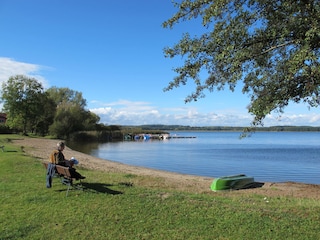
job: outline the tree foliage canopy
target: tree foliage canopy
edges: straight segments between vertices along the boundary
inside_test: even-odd
[[[66,88],[62,88],[52,87],[46,90],[49,95],[51,99],[55,102],[57,106],[61,104],[70,103],[77,105],[82,108],[85,108],[86,106],[86,101],[83,97],[81,92],[75,91],[65,87]]]
[[[165,49],[165,56],[172,58],[178,56],[183,56],[185,61],[183,66],[175,68],[177,75],[164,90],[167,91],[185,84],[192,79],[196,85],[195,91],[186,97],[185,102],[189,102],[204,97],[204,91],[223,90],[227,85],[232,92],[239,81],[243,83],[242,93],[250,95],[251,99],[248,110],[254,117],[252,122],[253,126],[262,125],[265,116],[273,111],[283,112],[285,107],[291,102],[306,102],[311,108],[319,105],[320,67],[320,0],[284,0],[278,1],[254,0],[184,0],[179,3],[174,3],[178,10],[174,16],[163,23],[163,27],[170,28],[182,21],[201,18],[204,29],[204,33],[200,36],[191,37],[190,33],[185,33],[180,41],[173,46]],[[201,80],[200,74],[207,71],[208,76]]]
[[[68,138],[70,134],[77,131],[92,130],[96,130],[97,122],[101,119],[97,115],[85,109],[86,104],[86,100],[82,97],[82,93],[66,88],[58,88],[54,87],[50,88],[45,91],[42,86],[36,79],[27,77],[22,75],[11,76],[8,81],[3,83],[1,99],[4,102],[3,109],[7,114],[7,125],[11,128],[21,131],[25,134],[28,132],[44,135],[49,133],[54,136],[61,138]]]
[[[55,102],[56,106],[56,110],[53,123],[50,127],[50,132],[58,137],[63,138],[68,138],[70,134],[77,131],[86,130],[93,130],[100,119],[97,115],[85,109],[86,104],[86,100],[82,97],[82,93],[77,91],[72,90],[68,88],[62,88],[52,87],[47,90],[47,92],[50,98]]]
[[[2,98],[4,101],[4,106],[3,104],[4,111],[8,113],[7,125],[12,128],[22,130],[25,135],[28,130],[34,130],[38,128],[45,119],[43,115],[47,101],[47,97],[43,89],[42,84],[37,81],[36,79],[27,77],[22,75],[15,75],[17,76],[10,77],[9,80],[2,85]]]

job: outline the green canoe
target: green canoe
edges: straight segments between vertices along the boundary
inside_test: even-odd
[[[254,183],[254,179],[253,177],[249,177],[243,174],[239,174],[241,175],[227,176],[218,178],[214,179],[214,180],[211,185],[211,190],[214,191],[228,190],[232,189],[234,190],[246,188],[253,184]]]

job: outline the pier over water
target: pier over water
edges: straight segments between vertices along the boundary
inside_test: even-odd
[[[128,134],[124,135],[124,140],[129,141],[133,140],[137,141],[142,140],[160,140],[171,139],[188,138],[197,138],[194,136],[179,136],[175,134],[174,135],[166,134],[151,134],[139,133],[141,134],[137,134],[131,135],[133,134]]]

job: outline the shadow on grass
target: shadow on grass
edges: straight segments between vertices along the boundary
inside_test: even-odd
[[[266,183],[260,182],[254,182],[249,185],[241,189],[251,189],[256,188],[260,188]]]
[[[5,148],[4,144],[3,146],[0,146],[1,152],[19,152],[16,150],[11,150],[5,149]]]
[[[89,183],[83,182],[81,183],[77,183],[73,185],[74,186],[70,188],[70,191],[81,191],[93,193],[101,193],[114,195],[123,194],[123,192],[118,191],[108,188],[115,185],[108,184],[96,183]],[[55,191],[62,192],[67,191],[67,185],[66,188],[63,188]],[[64,185],[63,183],[62,185]]]
[[[83,190],[95,193],[104,193],[114,195],[123,194],[123,192],[118,191],[110,189],[109,187],[111,187],[115,185],[100,183],[92,183],[82,182],[81,185],[83,186]]]

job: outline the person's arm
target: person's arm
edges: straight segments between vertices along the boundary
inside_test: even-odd
[[[65,166],[66,164],[64,156],[62,152],[60,150],[59,152],[56,156],[56,161],[58,164],[59,165]]]

